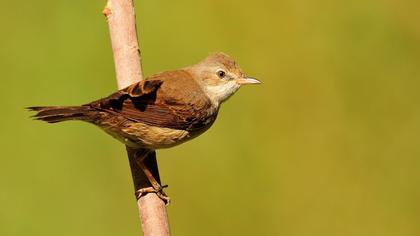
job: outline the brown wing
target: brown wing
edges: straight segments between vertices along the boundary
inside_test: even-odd
[[[117,116],[121,116],[133,122],[139,122],[155,126],[194,131],[204,127],[213,122],[217,114],[217,110],[212,108],[210,100],[206,97],[201,88],[195,81],[188,72],[181,70],[177,71],[166,72],[152,76],[146,80],[137,83],[117,92],[106,98],[99,100],[88,105],[97,109]]]

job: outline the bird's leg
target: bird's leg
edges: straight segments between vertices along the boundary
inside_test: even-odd
[[[136,161],[139,166],[149,181],[152,186],[153,187],[150,187],[142,188],[136,191],[138,200],[142,195],[143,195],[147,193],[156,193],[159,198],[160,198],[168,205],[170,201],[170,199],[163,190],[163,188],[167,187],[167,185],[161,186],[161,184],[156,180],[151,172],[145,164],[144,161],[150,152],[150,151],[143,149],[136,153]]]

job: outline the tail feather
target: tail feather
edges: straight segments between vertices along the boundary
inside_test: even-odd
[[[40,106],[36,106],[34,107],[29,107],[26,109],[38,112],[32,117],[37,120],[41,120],[45,121],[49,123],[54,123],[69,120],[81,120],[90,121],[89,111],[92,109],[88,106],[48,106],[44,107]]]

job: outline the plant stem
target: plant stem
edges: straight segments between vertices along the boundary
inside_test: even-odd
[[[138,43],[134,5],[132,0],[108,0],[103,12],[106,17],[108,22],[114,58],[116,77],[119,89],[124,88],[143,79],[140,50]],[[142,228],[144,236],[166,236],[170,235],[169,226],[165,203],[154,193],[149,193],[144,195],[137,201]],[[140,168],[136,163],[134,154],[128,150],[129,159],[135,190],[144,187],[151,186]],[[159,182],[159,174],[157,164],[155,151],[146,158],[146,164],[152,172]]]

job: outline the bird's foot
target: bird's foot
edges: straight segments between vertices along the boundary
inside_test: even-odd
[[[167,194],[162,189],[168,187],[168,185],[164,185],[162,186],[160,185],[155,188],[156,187],[150,187],[142,188],[136,191],[136,198],[139,199],[144,195],[145,195],[148,193],[156,193],[157,196],[165,202],[165,205],[169,205],[170,201],[170,199]]]

